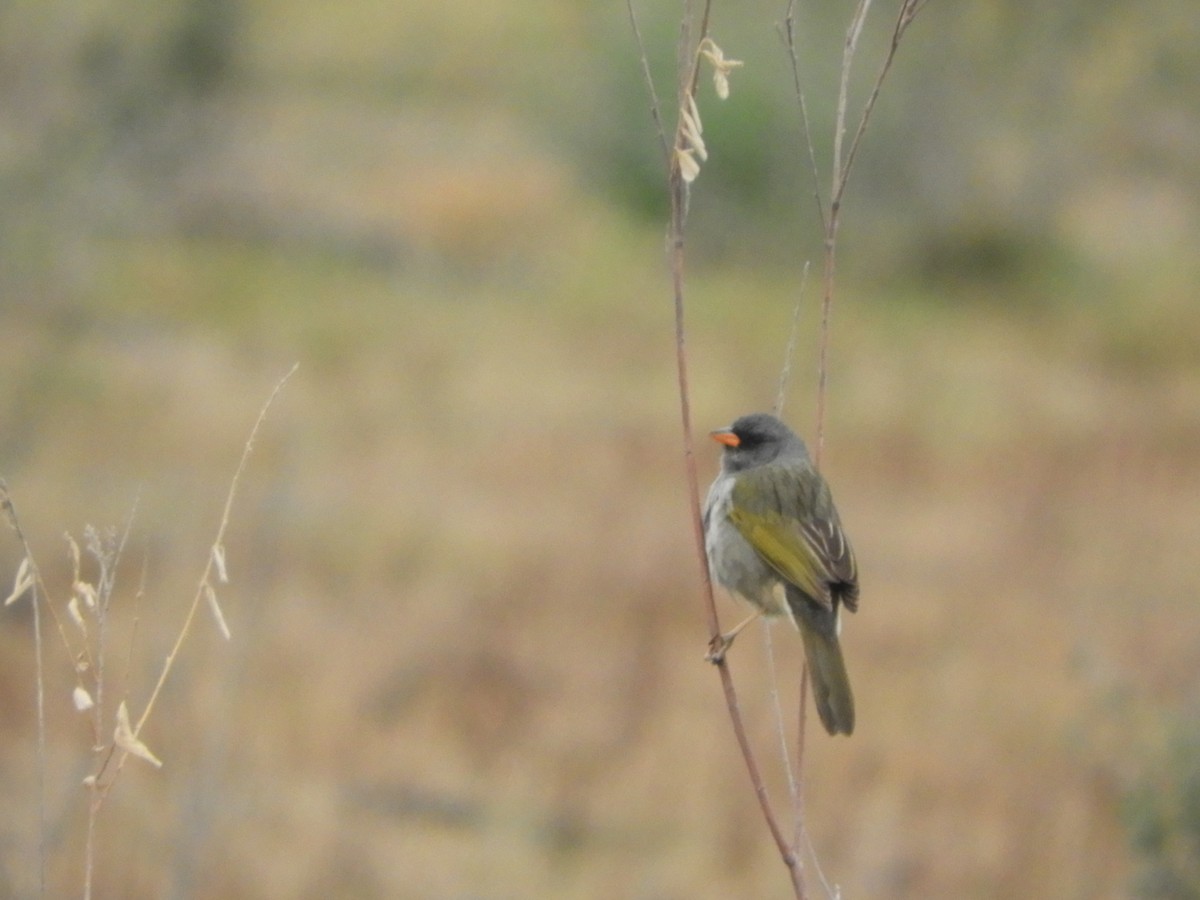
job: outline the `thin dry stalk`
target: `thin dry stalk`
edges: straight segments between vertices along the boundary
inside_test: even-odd
[[[782,418],[788,384],[791,375],[792,365],[799,336],[800,315],[810,267],[809,261],[805,261],[802,269],[800,285],[797,295],[797,300],[793,307],[791,324],[778,386],[777,396],[774,411],[775,415]]]
[[[38,864],[39,896],[46,897],[46,886],[48,847],[48,834],[46,800],[46,764],[47,752],[46,737],[44,669],[40,611],[42,598],[46,596],[41,574],[23,529],[6,483],[0,478],[0,505],[24,552],[24,566],[28,569],[34,636],[36,690],[38,815],[39,820],[38,841]],[[18,583],[8,599],[6,605],[18,599],[22,591]],[[60,633],[65,635],[60,622]],[[22,579],[18,573],[18,582]]]
[[[106,672],[105,665],[107,656],[108,614],[111,605],[117,567],[130,535],[138,504],[136,499],[129,513],[119,542],[114,551],[107,552],[94,532],[90,535],[89,552],[101,567],[96,589],[97,597],[96,613],[97,629],[94,676],[95,689],[93,715],[97,736],[101,733],[105,715]],[[79,584],[81,579],[77,569],[74,583]]]
[[[747,738],[732,677],[722,646],[720,626],[706,556],[699,488],[692,433],[686,339],[684,275],[686,223],[690,185],[707,155],[695,98],[701,56],[706,56],[718,70],[717,89],[723,97],[728,84],[721,84],[730,68],[741,63],[726,61],[708,36],[712,2],[704,0],[697,27],[694,4],[687,1],[680,28],[677,124],[672,145],[667,147],[658,98],[632,0],[625,0],[651,102],[651,111],[667,161],[670,202],[669,253],[673,295],[677,376],[683,437],[684,466],[711,641],[710,661],[717,665],[733,729],[765,820],[789,873],[797,898],[806,897],[801,845],[806,837],[804,823],[803,763],[806,731],[807,669],[802,672],[796,766],[801,776],[794,781],[785,749],[783,756],[792,790],[796,832],[791,843],[784,839]],[[905,31],[927,0],[903,0],[887,55],[863,109],[847,152],[843,152],[849,101],[849,82],[854,57],[872,0],[859,0],[846,33],[837,103],[829,205],[827,211],[820,191],[820,179],[800,75],[794,25],[795,0],[789,0],[783,29],[791,63],[817,205],[823,228],[823,284],[818,358],[817,420],[814,462],[819,468],[823,450],[830,325],[836,269],[836,244],[841,205],[851,169],[875,103]],[[777,410],[782,407],[794,347],[795,320],[780,381]],[[818,874],[827,893],[836,896],[818,867]]]
[[[45,691],[43,649],[40,618],[41,594],[36,585],[31,598],[34,630],[37,707],[37,759],[39,826],[38,850],[39,864],[39,883],[41,896],[46,896],[46,875],[48,854],[47,839],[46,784],[46,758],[47,754],[45,710]]]
[[[229,486],[221,519],[190,607],[174,643],[166,658],[150,696],[135,725],[131,725],[126,701],[122,700],[118,709],[116,733],[95,775],[89,777],[90,798],[85,855],[85,874],[84,899],[90,900],[94,862],[96,823],[100,809],[117,780],[129,756],[135,755],[157,766],[162,764],[140,740],[140,735],[150,716],[178,656],[190,632],[193,620],[203,600],[210,607],[220,631],[229,640],[230,634],[217,602],[213,581],[214,573],[219,582],[226,582],[224,540],[237,490],[259,430],[271,405],[287,381],[298,367],[298,363],[292,367],[275,386],[256,418]],[[105,778],[115,756],[116,762],[112,774]],[[138,597],[144,592],[144,571],[143,585],[139,587]]]
[[[173,646],[165,659],[157,681],[143,710],[132,730],[132,737],[136,740],[147,723],[191,628],[192,623],[202,602],[210,602],[210,593],[215,591],[212,581],[215,570],[220,571],[224,554],[224,540],[237,490],[259,430],[272,403],[287,381],[298,367],[298,363],[278,382],[261,409],[245,445],[230,485],[218,529],[187,614]],[[118,758],[116,771],[104,788],[105,793],[111,787],[129,755],[129,750],[122,750]],[[218,626],[222,625],[222,620],[218,620]]]
[[[650,101],[650,111],[659,140],[665,163],[670,164],[670,150],[661,116],[661,107],[650,68],[649,59],[633,4],[633,0],[627,0],[627,11],[634,36],[637,44],[643,77],[649,93]]]
[[[690,182],[695,179],[706,155],[695,97],[701,53],[706,44],[716,50],[708,36],[712,0],[704,2],[698,30],[690,2],[681,23],[678,86],[678,123],[668,161],[668,181],[671,204],[669,240],[675,321],[675,344],[686,475],[712,645],[719,648],[720,626],[707,565],[692,433],[686,342],[684,287],[684,241]],[[891,46],[862,111],[848,151],[844,152],[850,80],[853,61],[872,0],[859,0],[846,33],[836,111],[829,208],[826,213],[800,76],[794,25],[795,0],[789,0],[784,31],[791,62],[817,204],[824,231],[822,304],[818,360],[817,420],[814,462],[819,468],[823,452],[830,325],[836,269],[836,248],[841,206],[852,166],[881,88],[904,33],[926,0],[904,0],[893,32]],[[800,777],[795,779],[785,749],[783,756],[792,790],[795,831],[792,843],[785,841],[768,799],[755,758],[747,740],[734,685],[725,654],[719,651],[710,655],[719,671],[733,728],[767,825],[789,870],[797,897],[805,897],[801,846],[805,840],[803,768],[807,712],[807,669],[802,672],[797,761]],[[632,2],[626,0],[652,104],[652,114],[665,150],[661,112]],[[795,339],[795,320],[779,387],[777,411],[782,407]],[[827,893],[834,894],[818,867],[818,874]]]
[[[95,664],[92,674],[94,704],[91,710],[94,736],[93,747],[101,747],[107,718],[105,713],[108,616],[111,606],[117,568],[131,532],[137,506],[136,499],[127,519],[119,542],[113,550],[111,545],[106,547],[100,536],[90,527],[85,534],[89,553],[99,565],[99,574],[96,581],[93,613],[97,624]],[[102,798],[95,788],[95,781],[90,779],[87,823],[85,833],[84,866],[84,900],[91,897],[95,865],[97,824]],[[79,562],[78,546],[68,536],[75,564],[73,585],[77,587],[83,585]]]
[[[836,268],[837,237],[843,198],[862,138],[865,134],[877,100],[905,33],[927,0],[903,0],[893,27],[888,51],[861,111],[849,148],[843,153],[844,138],[847,128],[850,76],[857,47],[872,0],[859,0],[845,35],[835,121],[833,155],[830,178],[830,197],[827,212],[820,190],[820,176],[813,148],[812,135],[802,83],[795,34],[795,0],[789,0],[782,30],[789,57],[807,152],[808,163],[813,179],[816,202],[823,229],[823,285],[819,348],[815,450],[814,463],[819,469],[823,453],[828,373],[828,350]]]
[[[865,103],[853,138],[842,169],[839,192],[837,198],[839,203],[860,144],[883,84],[892,65],[902,39],[909,26],[929,0],[904,0],[899,11],[893,30],[888,51],[877,75],[868,98]]]
[[[849,102],[849,87],[854,58],[872,0],[859,0],[845,35],[836,111],[830,181],[830,197],[827,211],[821,195],[819,170],[817,166],[795,39],[795,0],[788,0],[782,30],[790,62],[809,168],[812,175],[817,208],[823,228],[823,283],[819,338],[814,465],[819,469],[822,461],[825,433],[830,327],[836,271],[837,238],[843,199],[851,171],[878,97],[905,32],[927,0],[903,0],[894,26],[888,51],[861,112],[848,151],[843,153]],[[803,672],[798,717],[797,755],[798,765],[802,765],[805,743],[808,693],[807,666]],[[801,768],[796,801],[795,851],[799,856],[801,845],[807,837],[805,830],[803,772]],[[819,877],[827,893],[834,895],[813,854]]]
[[[672,279],[677,374],[685,469],[695,545],[700,568],[706,614],[712,646],[716,648],[721,640],[721,629],[706,557],[699,484],[694,450],[686,338],[684,273],[686,220],[690,179],[695,177],[695,172],[688,173],[685,167],[699,139],[698,123],[692,113],[695,109],[695,96],[702,48],[708,38],[712,0],[705,0],[698,28],[693,30],[694,12],[689,4],[681,26],[678,122],[672,148],[668,155],[668,183],[671,206],[669,233],[670,268]],[[772,808],[757,761],[746,732],[731,671],[724,653],[709,654],[718,671],[732,727],[765,821],[791,877],[796,898],[806,898],[802,862],[785,837]],[[662,117],[631,0],[627,0],[629,15],[637,36],[643,69],[654,110],[654,120],[661,130]]]
[[[798,859],[803,859],[800,849],[805,837],[804,770],[806,699],[808,688],[808,675],[807,666],[801,667],[800,682],[799,732],[795,763],[790,758],[782,713],[779,703],[773,655],[770,655],[770,669],[772,684],[772,698],[775,709],[777,730],[781,751],[781,757],[788,785],[793,817],[793,831],[792,850]],[[795,351],[798,342],[800,315],[810,267],[807,260],[803,267],[797,300],[793,307],[791,325],[779,382],[774,412],[778,416],[782,416]],[[825,883],[819,864],[814,854],[813,859],[817,869],[819,879]]]
[[[297,366],[293,367],[276,385],[261,409],[248,438],[228,490],[220,524],[188,613],[137,724],[132,726],[126,698],[121,699],[115,715],[116,728],[110,742],[106,736],[108,716],[105,709],[107,641],[107,623],[119,562],[128,540],[134,516],[132,510],[118,541],[113,535],[103,536],[90,527],[85,530],[85,545],[100,570],[91,584],[82,577],[80,546],[67,535],[73,566],[72,596],[65,606],[75,627],[69,630],[53,604],[46,601],[77,678],[74,699],[77,710],[90,712],[94,747],[103,755],[94,773],[85,779],[89,794],[84,856],[84,899],[92,896],[98,814],[129,756],[136,755],[158,767],[162,764],[139,739],[185,641],[202,600],[208,604],[223,635],[230,637],[216,597],[215,583],[227,583],[223,540],[231,517],[233,502],[257,435],[270,406]],[[6,606],[30,593],[32,605],[36,668],[38,735],[39,877],[40,895],[45,896],[48,849],[45,772],[46,766],[45,684],[40,610],[49,595],[6,484],[0,478],[0,504],[25,553]],[[127,689],[138,623],[135,615],[123,680]],[[139,604],[145,590],[145,564],[136,597]],[[89,620],[95,624],[94,634],[88,627]]]

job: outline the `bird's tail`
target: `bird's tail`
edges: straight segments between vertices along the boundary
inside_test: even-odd
[[[837,613],[814,602],[793,587],[787,585],[787,597],[803,640],[816,708],[823,725],[831,735],[852,733],[855,722],[854,701],[837,632]]]

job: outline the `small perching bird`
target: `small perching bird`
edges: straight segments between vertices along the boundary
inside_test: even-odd
[[[716,582],[755,605],[758,612],[718,639],[714,654],[722,655],[738,632],[758,615],[789,617],[802,636],[817,712],[829,734],[852,734],[855,722],[854,702],[839,641],[841,606],[855,612],[859,600],[855,556],[841,526],[828,485],[813,465],[804,442],[783,422],[771,414],[757,413],[740,417],[727,428],[712,432],[712,437],[724,445],[720,472],[709,490],[703,516],[706,550],[710,573]]]

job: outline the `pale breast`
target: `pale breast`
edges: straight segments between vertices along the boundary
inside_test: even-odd
[[[710,576],[715,582],[752,603],[768,615],[780,615],[788,612],[781,591],[776,590],[780,580],[729,520],[733,476],[721,475],[713,483],[706,500],[704,517],[706,524],[705,540]]]

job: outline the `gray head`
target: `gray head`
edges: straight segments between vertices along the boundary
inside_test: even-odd
[[[753,413],[739,418],[727,428],[712,432],[712,438],[725,445],[722,457],[722,471],[728,473],[736,472],[766,464],[782,457],[786,459],[808,459],[807,449],[803,441],[784,423],[773,415],[765,413]]]

